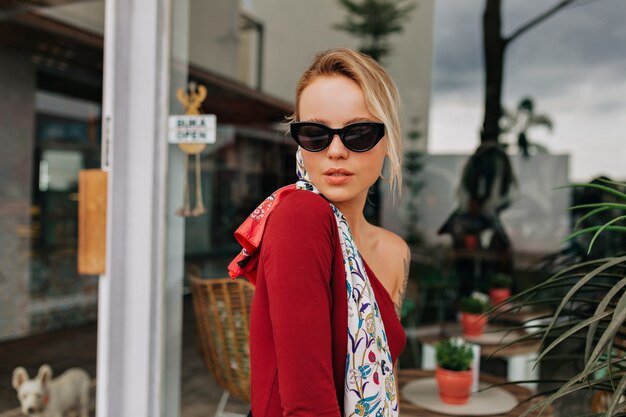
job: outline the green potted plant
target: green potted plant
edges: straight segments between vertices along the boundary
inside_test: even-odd
[[[485,314],[490,308],[489,298],[486,294],[475,291],[468,297],[464,297],[460,299],[461,323],[464,336],[481,336],[483,333],[485,325],[487,324],[488,318]]]
[[[497,305],[509,298],[511,295],[511,288],[513,280],[510,275],[501,273],[497,273],[491,277],[490,281],[490,285],[489,294],[492,305]]]
[[[550,391],[525,412],[522,416],[539,413],[557,400],[580,391],[593,390],[607,398],[606,404],[594,406],[594,415],[608,417],[623,415],[624,397],[626,393],[626,278],[626,225],[626,184],[601,178],[587,184],[574,184],[569,187],[595,192],[594,198],[571,208],[575,211],[584,210],[568,240],[581,239],[589,236],[587,253],[579,262],[559,265],[558,272],[527,290],[513,296],[507,302],[510,308],[495,312],[496,316],[517,308],[519,304],[545,305],[554,310],[553,315],[529,334],[510,342],[506,346],[522,341],[539,340],[542,346],[537,361],[548,358],[552,360],[574,361],[574,375],[561,379],[558,387]],[[566,343],[575,343],[583,342],[582,348],[564,354],[560,352]],[[590,256],[594,247],[605,237],[605,250],[594,256]],[[582,410],[578,415],[590,415],[587,410]]]
[[[471,365],[473,358],[472,348],[460,336],[440,341],[436,346],[436,355],[437,367],[435,373],[436,380],[439,391],[439,396],[442,402],[456,405],[465,404],[469,399],[472,382],[472,374]]]

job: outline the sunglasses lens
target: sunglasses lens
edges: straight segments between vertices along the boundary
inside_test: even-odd
[[[298,127],[294,133],[294,137],[301,147],[309,151],[319,151],[323,149],[327,146],[329,134],[319,126],[311,125],[303,125]]]
[[[366,125],[356,125],[349,128],[345,133],[344,138],[345,144],[347,148],[357,152],[362,152],[370,149],[376,144],[379,137],[379,130],[376,126]]]

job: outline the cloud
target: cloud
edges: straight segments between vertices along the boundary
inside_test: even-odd
[[[476,0],[468,0],[461,2],[450,0],[440,0],[435,3],[434,62],[433,85],[435,91],[460,90],[471,87],[480,82],[482,75],[482,61],[480,23],[481,19],[481,2]]]
[[[554,152],[569,153],[572,159],[571,172],[574,179],[582,179],[601,172],[617,177],[626,178],[625,158],[626,106],[626,45],[626,0],[582,0],[583,6],[569,7],[523,35],[510,45],[507,51],[503,100],[505,105],[513,108],[521,97],[529,95],[535,99],[538,111],[548,113],[555,122],[554,135],[539,131],[533,133]],[[429,149],[433,152],[470,152],[478,144],[477,131],[482,122],[483,102],[482,39],[481,29],[484,0],[437,0],[435,15],[435,41],[433,83],[433,98],[431,110]],[[522,1],[503,1],[504,33],[507,34],[557,1],[526,0]]]
[[[611,71],[615,79],[621,77],[626,66],[626,25],[622,24],[626,17],[626,0],[598,0],[583,6],[570,6],[522,35],[508,47],[505,74],[507,84],[530,83],[549,84],[557,79],[565,82],[581,77],[589,76],[598,71]],[[439,90],[467,88],[476,83],[482,82],[482,16],[485,0],[440,0],[436,2],[435,15],[434,87]],[[503,1],[503,33],[509,34],[523,23],[547,9],[546,0],[526,0],[522,1]],[[563,71],[571,75],[563,80]],[[580,4],[590,3],[582,0]]]

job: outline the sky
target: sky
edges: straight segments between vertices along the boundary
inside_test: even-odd
[[[515,108],[522,97],[530,96],[534,99],[536,112],[548,114],[555,125],[552,132],[542,127],[533,128],[528,132],[531,139],[547,147],[552,154],[570,154],[570,180],[588,180],[600,174],[626,181],[626,23],[626,0],[580,0],[521,36],[508,46],[506,54],[503,102],[506,107]],[[471,153],[478,144],[478,134],[483,115],[482,15],[485,0],[436,0],[433,63],[433,86],[429,125],[429,153]],[[518,27],[554,4],[558,0],[503,0],[503,34],[508,35]]]

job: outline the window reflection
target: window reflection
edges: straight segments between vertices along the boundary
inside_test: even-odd
[[[30,263],[30,334],[78,325],[94,321],[97,315],[97,277],[79,276],[76,269],[78,229],[78,174],[80,169],[100,167],[100,105],[71,96],[39,91],[36,96],[37,113],[35,117],[35,146],[33,154],[32,218],[31,222],[32,236]]]
[[[218,130],[218,139],[216,144],[207,148],[202,157],[202,183],[207,213],[201,216],[187,218],[185,228],[185,254],[189,262],[202,268],[204,276],[224,277],[227,265],[240,249],[233,236],[235,230],[256,207],[265,198],[278,188],[295,181],[295,146],[281,133],[263,129],[229,126],[220,126]],[[193,173],[191,169],[188,174],[191,181],[190,188],[195,188]]]

